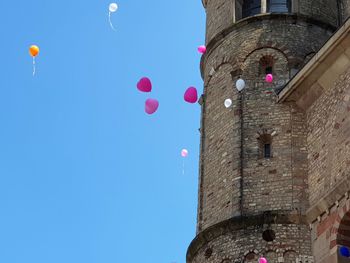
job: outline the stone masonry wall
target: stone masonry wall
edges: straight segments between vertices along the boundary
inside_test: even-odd
[[[311,244],[310,232],[307,226],[303,225],[285,224],[279,224],[277,225],[272,225],[272,229],[276,232],[276,240],[272,242],[267,242],[261,239],[261,235],[262,229],[256,226],[249,227],[236,231],[228,232],[207,242],[203,247],[199,249],[191,263],[238,263],[256,262],[259,257],[263,256],[267,258],[269,263],[274,263],[283,262],[287,263],[304,262],[313,263],[310,250]]]
[[[241,116],[243,116],[243,144],[244,148],[243,165],[243,214],[256,214],[268,210],[292,210],[297,209],[303,212],[307,208],[306,151],[306,137],[305,114],[292,104],[275,104],[276,99],[269,88],[277,88],[289,79],[291,68],[300,65],[307,54],[317,51],[330,35],[330,31],[316,25],[311,25],[300,19],[286,15],[254,18],[240,25],[208,51],[203,60],[203,69],[205,85],[203,109],[201,165],[197,230],[198,232],[221,221],[240,214],[240,150],[241,136],[240,132]],[[275,132],[272,143],[272,158],[267,159],[261,158],[257,135],[264,133],[271,134]],[[272,86],[264,82],[264,73],[260,67],[260,59],[265,56],[273,56],[275,80]],[[247,83],[244,93],[242,112],[240,108],[240,96],[233,85],[241,72]],[[227,110],[224,106],[224,101],[227,97],[233,99],[233,106]]]
[[[241,6],[233,1],[240,2],[243,0],[208,0],[206,8],[206,43],[208,43],[218,34],[225,29],[233,25],[235,21],[234,20],[235,17],[241,17],[241,14],[235,14],[235,6]],[[293,0],[293,5],[297,6],[297,13],[329,24],[335,27],[338,25],[338,11],[337,0]],[[348,0],[343,0],[344,4],[345,10],[348,10]],[[236,8],[237,12],[242,11]]]
[[[348,0],[341,0],[340,3],[341,7],[340,7],[342,11],[342,22],[344,22],[349,18],[350,14],[350,1]]]
[[[226,28],[232,25],[234,21],[233,20],[234,15],[233,12],[233,0],[219,0],[215,1],[211,0],[207,2],[206,13],[206,42],[208,43],[212,38],[216,34],[220,32]]]
[[[338,26],[338,11],[337,0],[299,0],[299,9],[301,14],[306,15],[325,22],[330,24],[334,26]]]
[[[276,104],[274,93],[268,89],[285,84],[289,77],[288,60],[280,50],[269,48],[262,48],[251,53],[246,59],[243,65],[243,77],[247,82],[247,87],[244,92],[243,120],[244,154],[244,173],[243,177],[244,187],[244,213],[253,214],[268,210],[291,210],[295,209],[306,211],[307,202],[306,193],[307,186],[306,137],[305,115],[292,104]],[[272,158],[261,157],[259,146],[259,134],[275,134],[272,138]],[[265,73],[261,70],[259,60],[264,57],[271,57],[274,61],[273,73],[275,79],[272,85],[265,82]]]
[[[232,217],[234,211],[238,211],[239,202],[238,198],[239,194],[238,168],[239,164],[239,114],[237,104],[234,104],[232,108],[228,109],[224,108],[224,100],[231,97],[233,101],[237,101],[237,95],[234,91],[233,86],[233,82],[230,74],[232,67],[228,64],[223,64],[212,77],[207,88],[204,103],[205,110],[202,131],[202,136],[204,136],[203,149],[201,157],[202,161],[201,181],[202,189],[201,195],[202,202],[199,206],[199,230],[222,220]]]
[[[337,185],[344,180],[349,180],[350,174],[350,70],[341,75],[335,85],[324,92],[321,96],[307,111],[308,129],[308,146],[309,152],[308,156],[309,164],[310,206],[314,205]]]
[[[343,197],[338,203],[330,208],[329,213],[325,213],[319,217],[317,221],[315,221],[311,224],[312,228],[311,234],[312,238],[312,244],[315,263],[335,263],[348,262],[348,259],[343,258],[343,262],[339,257],[338,249],[340,245],[350,246],[350,235],[349,231],[350,219],[350,201],[348,197]]]

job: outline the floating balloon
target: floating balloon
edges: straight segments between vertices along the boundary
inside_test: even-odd
[[[159,102],[155,99],[147,99],[145,103],[145,112],[148,114],[152,114],[157,111],[157,110],[159,106]]]
[[[346,257],[350,257],[350,252],[348,248],[344,246],[341,246],[339,251],[340,251],[341,256]]]
[[[206,53],[206,46],[202,45],[198,47],[198,52],[202,54]]]
[[[30,54],[32,57],[36,57],[39,53],[39,47],[35,45],[31,45],[33,46],[30,46],[29,50]]]
[[[141,78],[137,84],[137,89],[141,91],[142,92],[151,92],[152,88],[152,84],[149,78],[145,77],[144,77],[142,78]]]
[[[109,11],[112,13],[116,12],[118,8],[118,5],[115,3],[111,3],[109,6]]]
[[[115,29],[111,21],[111,14],[117,11],[118,7],[119,6],[115,3],[111,3],[109,6],[109,22],[112,29],[115,30]]]
[[[243,90],[245,87],[245,81],[243,79],[239,78],[236,82],[236,87],[239,92]]]
[[[230,99],[226,99],[224,103],[225,107],[228,108],[232,105],[232,100]]]
[[[198,99],[197,89],[194,87],[189,87],[186,91],[184,95],[184,100],[189,103],[196,103]]]
[[[273,82],[273,75],[271,74],[267,74],[265,78],[266,82],[271,83]]]
[[[268,263],[267,259],[263,257],[259,258],[259,263]]]
[[[185,160],[184,160],[188,155],[188,150],[186,149],[182,149],[181,154],[181,155],[183,158],[182,173],[184,176],[185,172]]]
[[[32,45],[31,47],[30,45],[29,52],[33,59],[33,76],[35,75],[36,69],[35,61],[35,57],[38,56],[39,52],[40,51],[38,46],[34,45]]]

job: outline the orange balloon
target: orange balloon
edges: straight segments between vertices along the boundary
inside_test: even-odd
[[[39,53],[39,47],[35,45],[33,45],[29,48],[29,52],[32,57],[34,57],[38,55]]]

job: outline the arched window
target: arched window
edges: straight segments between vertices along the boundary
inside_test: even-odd
[[[255,15],[261,13],[261,0],[246,0],[243,2],[242,13],[242,17],[244,18],[246,17]]]
[[[271,13],[275,12],[280,13],[290,13],[291,11],[291,0],[267,0],[267,12]]]

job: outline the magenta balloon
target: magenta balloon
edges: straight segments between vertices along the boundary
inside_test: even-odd
[[[272,83],[273,81],[273,75],[271,74],[267,74],[265,80],[267,81],[265,82]]]
[[[259,258],[259,263],[268,263],[267,259],[263,257]]]
[[[196,103],[198,99],[197,90],[195,87],[189,87],[186,91],[184,95],[184,100],[187,102],[192,103]]]
[[[198,47],[198,52],[202,54],[206,53],[206,46],[202,45]]]
[[[159,106],[159,102],[155,99],[147,99],[145,103],[145,112],[148,114],[152,114],[157,111],[157,110]]]
[[[151,92],[152,88],[152,84],[149,78],[145,77],[144,77],[142,78],[141,78],[137,84],[137,89],[141,91],[142,92]]]

